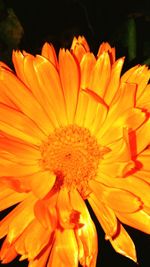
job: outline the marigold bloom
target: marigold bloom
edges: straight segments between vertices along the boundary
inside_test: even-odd
[[[85,203],[85,199],[89,202],[103,229],[106,237],[111,243],[116,251],[136,261],[136,254],[133,242],[121,223],[129,225],[146,233],[150,233],[150,127],[150,87],[148,83],[150,72],[146,66],[135,66],[128,71],[120,78],[124,58],[115,59],[115,49],[110,47],[108,43],[103,43],[100,47],[96,57],[92,54],[84,37],[74,38],[70,51],[60,48],[58,60],[52,44],[44,43],[41,55],[33,56],[25,52],[13,51],[13,61],[16,74],[3,63],[0,64],[0,158],[0,211],[4,210],[9,207],[18,204],[0,223],[0,238],[6,237],[1,248],[0,255],[2,263],[7,263],[11,261],[20,253],[20,260],[29,259],[29,267],[78,267],[78,262],[85,267],[95,267],[98,249],[96,230]]]

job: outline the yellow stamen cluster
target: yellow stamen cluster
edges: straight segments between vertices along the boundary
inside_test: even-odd
[[[48,138],[41,147],[42,159],[42,164],[44,168],[56,174],[57,178],[57,183],[62,186],[67,186],[68,189],[74,187],[78,189],[81,194],[85,196],[87,189],[88,181],[96,176],[96,173],[100,159],[104,153],[102,147],[98,144],[96,139],[90,133],[88,129],[80,127],[76,125],[71,125],[56,129]]]

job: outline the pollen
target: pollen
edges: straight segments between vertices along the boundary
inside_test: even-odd
[[[53,133],[49,135],[48,139],[41,145],[42,163],[43,168],[52,172],[56,175],[56,181],[57,185],[66,187],[70,190],[73,186],[79,191],[81,195],[85,198],[88,193],[88,181],[96,176],[97,171],[100,160],[102,158],[103,154],[107,152],[107,149],[100,146],[94,136],[91,136],[90,132],[88,129],[75,125],[71,125],[56,129]]]

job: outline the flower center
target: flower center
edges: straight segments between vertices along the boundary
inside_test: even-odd
[[[62,186],[66,186],[69,190],[73,187],[77,188],[81,195],[85,198],[88,193],[88,181],[96,176],[96,174],[100,158],[101,158],[104,153],[108,152],[107,148],[104,148],[99,145],[95,137],[91,136],[90,132],[88,129],[80,127],[76,125],[71,125],[61,128],[55,129],[54,133],[50,134],[48,138],[41,147],[42,161],[43,168],[56,174],[56,181],[57,185]]]

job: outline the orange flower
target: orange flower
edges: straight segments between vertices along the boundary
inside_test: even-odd
[[[116,251],[136,261],[135,245],[120,222],[129,225],[146,233],[150,233],[150,163],[150,117],[150,85],[147,85],[150,76],[150,72],[146,66],[136,66],[128,71],[120,78],[124,57],[115,61],[115,50],[105,43],[100,46],[97,57],[92,54],[84,37],[74,38],[70,51],[60,49],[58,61],[52,45],[47,43],[43,46],[41,55],[33,56],[27,53],[18,51],[13,52],[13,61],[16,74],[2,62],[0,69],[0,164],[0,211],[4,210],[9,207],[18,204],[0,223],[0,238],[6,237],[1,249],[0,255],[2,263],[7,263],[11,261],[20,253],[20,260],[29,259],[29,267],[78,267],[78,262],[85,267],[95,267],[98,248],[96,230],[85,203],[85,199],[89,202],[97,217],[108,239]]]

